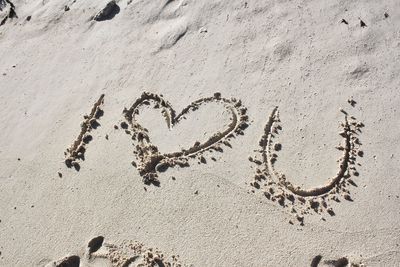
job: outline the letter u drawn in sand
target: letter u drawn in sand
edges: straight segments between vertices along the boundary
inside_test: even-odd
[[[249,159],[257,164],[262,168],[257,168],[254,179],[250,184],[253,188],[253,192],[257,189],[263,190],[266,197],[284,207],[290,208],[292,213],[296,214],[298,221],[303,224],[303,214],[308,214],[311,209],[317,213],[328,212],[331,216],[335,215],[334,211],[328,205],[328,200],[334,200],[338,202],[340,196],[349,201],[352,201],[348,185],[356,186],[355,182],[350,177],[359,175],[356,169],[356,158],[364,155],[360,149],[361,143],[358,136],[364,126],[361,122],[357,122],[355,117],[349,116],[344,110],[344,120],[341,124],[342,131],[338,134],[343,138],[342,144],[336,147],[336,148],[344,152],[339,160],[339,167],[336,175],[330,178],[325,185],[314,187],[309,189],[305,189],[295,185],[282,173],[275,169],[275,165],[277,158],[277,153],[281,148],[280,143],[274,143],[274,139],[282,128],[279,124],[280,123],[278,107],[275,107],[270,115],[264,128],[264,132],[259,143],[260,148],[258,157],[262,160]]]

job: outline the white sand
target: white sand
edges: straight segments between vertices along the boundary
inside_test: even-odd
[[[117,253],[143,256],[145,249],[129,254],[123,244],[124,240],[138,241],[148,248],[156,248],[167,257],[178,254],[180,263],[196,266],[309,266],[314,259],[315,266],[329,266],[329,261],[345,257],[352,264],[368,266],[400,266],[400,198],[400,128],[399,124],[400,90],[400,4],[398,0],[374,1],[206,1],[202,0],[118,1],[118,13],[103,21],[91,20],[109,1],[86,1],[12,0],[18,18],[7,18],[0,30],[0,266],[39,266],[60,264],[65,256],[78,255],[82,266],[119,266],[124,262],[123,256],[113,265],[109,260],[110,252],[101,260],[87,251],[88,241],[97,236],[104,236],[107,243],[116,244]],[[128,128],[128,135],[119,123],[126,121],[122,111],[132,105],[145,91],[163,96],[177,113],[196,100],[211,97],[219,91],[223,98],[240,100],[247,109],[248,127],[224,144],[206,146],[203,153],[187,159],[188,167],[175,166],[157,174],[160,186],[145,185],[139,172],[130,162],[135,161],[139,169],[141,161],[133,154],[139,141],[130,139],[139,132]],[[137,121],[148,129],[151,142],[163,154],[191,148],[197,140],[202,146],[214,133],[225,131],[232,122],[231,108],[237,102],[221,103],[214,97],[168,129],[159,109],[141,105]],[[339,160],[344,152],[334,148],[346,138],[339,136],[345,117],[340,108],[366,126],[348,137],[359,138],[361,145],[354,146],[356,174],[349,166],[350,177],[344,177],[328,195],[306,197],[306,204],[301,204],[296,193],[294,205],[286,199],[283,207],[263,194],[271,189],[293,195],[279,180],[279,173],[285,174],[288,181],[305,189],[319,188],[339,171]],[[90,131],[93,139],[86,147],[85,160],[78,160],[80,171],[66,167],[64,152],[78,136],[83,115],[88,114],[101,94],[105,94],[100,126]],[[273,166],[276,172],[267,174],[259,143],[274,106],[278,106],[281,130],[275,136],[270,152],[279,155]],[[0,22],[10,14],[11,3],[1,0]],[[258,168],[265,177],[258,189],[251,186]],[[309,200],[314,198],[320,205],[315,211],[309,208]],[[273,146],[281,143],[282,150],[274,152]],[[249,156],[261,161],[259,165],[249,161]],[[353,108],[347,101],[352,97],[356,102]],[[216,145],[223,149],[222,153],[210,148]],[[303,226],[296,216],[304,217]],[[367,25],[361,28],[360,19]]]

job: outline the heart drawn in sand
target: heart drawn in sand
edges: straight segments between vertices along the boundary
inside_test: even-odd
[[[213,97],[202,98],[191,103],[178,114],[174,110],[171,105],[160,96],[152,93],[144,92],[133,104],[129,109],[124,109],[124,115],[127,122],[121,123],[122,128],[126,129],[128,133],[132,135],[132,140],[134,141],[136,160],[131,163],[136,167],[143,178],[144,184],[159,184],[157,172],[163,172],[169,167],[177,165],[181,167],[189,166],[188,158],[195,157],[206,151],[221,151],[221,145],[225,145],[230,146],[229,139],[233,138],[237,135],[243,134],[243,132],[248,126],[248,117],[246,114],[247,109],[243,107],[240,100],[222,98],[220,93],[215,93]],[[223,104],[225,109],[230,113],[230,122],[225,128],[212,134],[205,140],[201,142],[197,141],[192,145],[179,151],[165,153],[161,153],[156,145],[152,143],[149,136],[149,132],[138,120],[139,109],[144,106],[152,105],[156,109],[160,109],[168,127],[170,129],[179,124],[182,120],[200,107],[212,103]],[[132,129],[127,130],[128,126]]]

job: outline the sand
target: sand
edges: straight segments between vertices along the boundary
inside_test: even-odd
[[[202,1],[182,0],[142,1],[138,0],[96,1],[0,0],[0,247],[0,266],[357,266],[400,266],[400,198],[400,145],[399,109],[400,105],[400,2],[396,0],[376,1]]]

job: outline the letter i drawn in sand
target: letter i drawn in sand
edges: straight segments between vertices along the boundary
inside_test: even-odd
[[[89,115],[84,115],[84,120],[81,124],[81,130],[78,136],[71,146],[67,148],[64,154],[66,158],[64,162],[68,168],[74,168],[78,171],[80,170],[80,166],[79,161],[81,160],[85,160],[85,154],[87,147],[89,143],[93,138],[91,134],[90,134],[92,130],[96,129],[100,125],[98,121],[103,115],[104,111],[102,110],[102,106],[104,102],[104,93],[99,98],[94,104]]]

